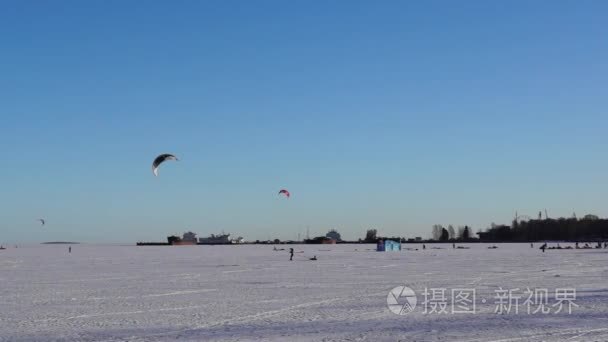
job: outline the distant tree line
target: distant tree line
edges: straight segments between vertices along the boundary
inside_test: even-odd
[[[438,224],[432,226],[432,240],[442,242],[486,241],[493,242],[518,242],[552,240],[575,241],[592,241],[597,240],[608,241],[608,219],[601,219],[595,215],[587,215],[580,219],[575,216],[571,218],[545,219],[514,220],[511,226],[493,224],[483,232],[479,230],[478,234],[473,233],[472,228],[466,225],[455,228],[451,224],[446,227]],[[358,243],[376,243],[380,240],[390,240],[406,242],[406,237],[379,237],[377,229],[368,229],[364,239],[359,239]]]
[[[439,241],[466,241],[471,239],[471,229],[467,226],[459,226],[457,233],[452,225],[448,225],[447,229],[440,225],[433,225],[432,234],[432,240]]]
[[[585,240],[608,240],[608,219],[601,219],[594,215],[588,215],[580,219],[574,217],[570,218],[548,219],[521,221],[514,220],[511,226],[503,225],[493,225],[484,232],[478,233],[480,240],[487,241],[503,241],[507,242],[528,241],[557,240],[582,241]]]

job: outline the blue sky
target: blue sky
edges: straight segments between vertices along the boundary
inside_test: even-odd
[[[429,236],[433,224],[469,225],[481,230],[492,222],[509,223],[515,211],[532,216],[546,207],[550,216],[592,213],[606,217],[608,98],[608,2],[598,1],[156,1],[11,1],[0,4],[0,149],[4,161],[0,171],[0,242],[71,240],[94,242],[129,242],[164,239],[165,235],[190,229],[202,235],[224,231],[250,239],[294,239],[309,226],[312,236],[336,227],[348,239],[363,237],[366,228],[375,227],[384,235]],[[156,154],[174,153],[182,160],[163,165],[156,179],[149,168]],[[281,200],[275,193],[286,187],[293,193],[291,200]],[[41,216],[49,221],[44,229],[35,220]]]

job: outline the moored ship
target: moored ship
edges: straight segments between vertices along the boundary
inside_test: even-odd
[[[223,233],[218,235],[212,234],[208,237],[202,238],[197,238],[197,234],[190,231],[184,233],[182,237],[176,234],[173,234],[167,237],[167,242],[137,242],[137,246],[150,246],[173,245],[219,245],[242,244],[246,241],[240,236],[235,239],[231,239],[231,235]]]
[[[337,241],[335,239],[328,237],[323,236],[319,236],[312,239],[305,239],[304,242],[306,244],[336,244]]]
[[[203,245],[219,245],[232,244],[232,242],[230,239],[230,234],[222,234],[216,235],[212,234],[208,237],[204,238],[199,238],[198,243],[198,244]]]
[[[182,238],[176,235],[172,235],[167,237],[168,243],[171,245],[196,245],[197,243],[196,233],[190,231],[184,233]]]

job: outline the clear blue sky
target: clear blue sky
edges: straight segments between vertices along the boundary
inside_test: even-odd
[[[164,239],[167,234],[191,229],[201,235],[226,231],[250,239],[295,238],[309,226],[312,235],[336,228],[348,239],[363,237],[366,228],[375,227],[384,235],[429,236],[433,224],[471,225],[476,231],[493,223],[508,223],[516,212],[533,216],[546,207],[550,216],[592,213],[607,217],[608,143],[608,1],[349,1],[6,1],[0,4],[0,149],[2,155],[0,205],[0,242],[71,240],[94,242],[129,242]],[[163,165],[156,179],[149,168],[155,155],[167,152],[176,154],[182,160]],[[293,192],[290,200],[279,199],[276,192],[283,187]],[[35,221],[41,216],[49,221],[44,229]]]

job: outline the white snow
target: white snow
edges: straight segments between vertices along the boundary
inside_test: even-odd
[[[0,251],[0,341],[214,341],[486,341],[503,342],[526,341],[608,341],[608,250],[548,250],[544,253],[526,244],[498,244],[499,249],[489,250],[486,244],[469,244],[470,249],[452,249],[452,245],[444,244],[441,249],[409,250],[382,253],[373,251],[374,245],[297,245],[294,261],[290,263],[287,251],[273,251],[273,246],[122,246],[74,245],[70,255],[65,245],[24,246]],[[576,288],[576,298],[572,313],[528,314],[520,299],[519,313],[496,314],[496,290],[501,289],[549,289],[549,305],[556,303],[553,291],[557,288]],[[417,293],[418,305],[413,312],[402,316],[394,314],[386,307],[389,290],[401,285],[409,286]],[[476,289],[476,313],[451,314],[450,290],[458,288]],[[424,288],[446,288],[448,314],[423,313]],[[403,245],[408,248],[421,248],[421,245]],[[319,261],[307,260],[315,254]]]

